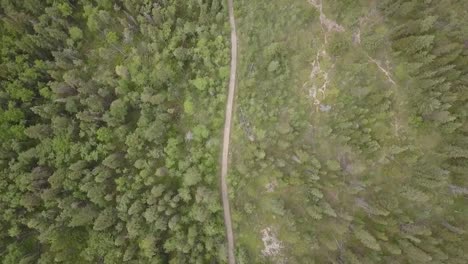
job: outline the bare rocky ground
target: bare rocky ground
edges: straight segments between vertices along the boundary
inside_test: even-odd
[[[285,258],[282,254],[282,250],[284,247],[282,242],[278,239],[276,234],[272,228],[273,227],[267,227],[261,230],[262,240],[264,245],[264,249],[262,251],[262,255],[265,257],[270,259],[274,261],[274,263],[282,264],[287,262]]]
[[[330,19],[323,13],[323,7],[322,0],[309,0],[309,3],[313,5],[320,13],[320,21],[323,33],[323,44],[320,50],[317,52],[316,57],[312,64],[312,69],[310,75],[310,80],[303,85],[308,89],[308,94],[316,108],[316,110],[325,111],[329,111],[332,106],[324,105],[320,102],[325,98],[328,85],[330,81],[330,72],[334,69],[334,64],[328,67],[324,67],[322,62],[331,60],[326,51],[326,46],[328,42],[328,34],[335,32],[345,32],[347,28]],[[382,62],[372,57],[368,54],[366,54],[370,63],[374,64],[386,77],[387,80],[393,85],[397,85],[392,76],[388,63],[386,65]],[[359,19],[359,27],[353,34],[353,42],[356,46],[361,44],[361,28],[372,18],[379,15],[374,11]]]
[[[309,3],[313,5],[320,13],[320,19],[323,35],[323,44],[317,53],[315,59],[312,64],[312,69],[310,75],[310,81],[303,85],[307,87],[309,96],[317,109],[315,110],[328,111],[332,108],[326,105],[322,105],[321,101],[325,98],[327,89],[330,81],[329,76],[330,76],[330,72],[334,67],[334,65],[327,67],[322,66],[324,61],[330,61],[330,58],[326,51],[326,46],[328,42],[328,35],[332,32],[344,32],[345,28],[336,22],[328,18],[323,12],[322,0],[309,0]]]

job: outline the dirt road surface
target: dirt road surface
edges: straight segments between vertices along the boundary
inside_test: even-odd
[[[229,85],[228,96],[226,105],[225,118],[223,141],[222,153],[221,176],[221,191],[224,214],[224,219],[226,231],[228,256],[228,264],[235,264],[234,245],[234,240],[228,192],[227,179],[229,160],[229,151],[230,137],[232,122],[232,116],[236,84],[237,56],[237,38],[235,18],[234,15],[233,0],[228,0],[229,17],[231,30],[231,63]]]

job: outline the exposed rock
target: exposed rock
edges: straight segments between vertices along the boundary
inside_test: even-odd
[[[281,241],[277,238],[275,233],[273,232],[271,226],[261,230],[263,245],[264,243],[264,249],[262,250],[262,254],[267,257],[274,257],[279,255],[284,246],[283,246]]]

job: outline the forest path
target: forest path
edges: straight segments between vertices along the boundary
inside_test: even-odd
[[[228,0],[229,17],[231,30],[231,61],[229,85],[228,96],[226,105],[222,152],[221,175],[221,191],[224,216],[224,220],[228,245],[228,264],[235,264],[234,245],[234,240],[228,192],[227,179],[229,156],[229,151],[230,137],[232,122],[232,115],[234,102],[234,98],[236,86],[237,55],[237,36],[235,19],[234,15],[233,0]]]

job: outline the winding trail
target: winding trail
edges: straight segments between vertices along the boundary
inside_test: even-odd
[[[235,18],[234,15],[233,0],[228,0],[229,18],[231,30],[231,61],[229,85],[228,96],[226,106],[222,153],[221,176],[221,192],[224,215],[224,221],[226,230],[228,257],[228,264],[235,264],[234,245],[234,240],[228,192],[227,180],[229,157],[229,151],[230,137],[232,122],[232,116],[236,84],[237,56],[237,38]]]

